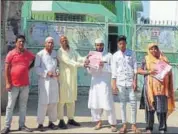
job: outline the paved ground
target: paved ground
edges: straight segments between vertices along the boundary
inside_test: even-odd
[[[69,129],[65,130],[61,130],[61,129],[50,131],[52,130],[47,130],[46,133],[109,133],[111,132],[107,123],[105,114],[104,112],[103,120],[105,120],[104,123],[104,128],[100,130],[94,130],[93,128],[95,124],[93,123],[91,123],[91,118],[90,111],[87,107],[87,100],[88,100],[87,96],[80,96],[79,95],[78,100],[76,103],[76,115],[75,119],[80,122],[82,126],[80,127],[75,127],[69,126]],[[33,128],[35,129],[37,126],[36,120],[37,102],[37,95],[35,94],[31,94],[29,99],[27,115],[26,124],[28,127]],[[171,133],[178,133],[178,111],[177,109],[168,119],[168,123],[167,121],[168,127],[168,132]],[[138,123],[138,127],[142,130],[143,134],[144,132],[145,123],[144,118],[144,111],[142,110],[138,110],[137,119]],[[11,127],[13,133],[19,133],[21,132],[17,131],[18,127],[18,113],[16,109],[15,111],[15,115],[13,118],[12,125],[12,129]],[[121,126],[120,107],[118,102],[115,103],[115,104],[118,122],[118,128],[122,127]],[[5,120],[4,115],[2,112],[1,121],[1,130],[4,126],[4,122]],[[157,122],[157,118],[156,117],[156,122],[154,126],[155,129],[154,130],[155,133],[159,131],[157,131],[158,126]],[[127,116],[128,114],[128,119],[130,120],[129,104],[127,112],[128,111]],[[47,117],[44,125],[47,125],[48,121]],[[176,107],[178,107],[178,102],[176,102]],[[38,131],[34,131],[34,133],[39,133]],[[67,121],[66,117],[65,120],[66,121]],[[56,124],[58,123],[57,121]]]

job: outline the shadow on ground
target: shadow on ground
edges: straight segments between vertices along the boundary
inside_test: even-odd
[[[92,115],[90,113],[90,109],[88,109],[88,97],[81,97],[79,96],[77,101],[76,102],[76,110],[75,115],[78,116],[88,116]],[[38,99],[38,95],[36,94],[31,94],[30,93],[28,102],[27,107],[27,116],[36,116],[37,114]],[[18,107],[18,101],[17,100],[16,105],[14,109],[14,116],[17,116],[18,114],[19,105]],[[1,115],[5,115],[5,112],[2,112]],[[82,111],[77,110],[77,109],[81,109],[82,106]],[[81,108],[78,108],[79,107]]]
[[[76,104],[76,111],[75,115],[79,117],[91,117],[90,109],[88,109],[88,96],[84,95],[79,95]],[[35,116],[35,118],[37,114],[38,96],[36,90],[35,92],[31,92],[29,98],[27,112],[27,116]],[[81,127],[79,127],[83,130],[82,128],[93,128],[95,125],[96,124],[87,120],[86,122],[79,122],[81,123]],[[170,127],[168,125],[168,133],[178,133],[178,127]],[[138,123],[138,128],[140,128],[142,132],[145,132],[145,128],[146,124],[144,123]],[[154,129],[153,133],[158,133],[158,124],[156,123],[155,122]],[[16,116],[18,116],[18,105],[17,105],[15,109],[14,114]],[[103,122],[104,128],[109,127],[107,121],[105,121]],[[122,124],[120,120],[118,120],[118,129],[120,129]],[[69,126],[69,129],[73,129],[75,130],[80,129],[77,127]],[[116,95],[114,98],[115,102],[118,102],[118,99]],[[64,132],[67,132],[60,129],[59,129],[55,131],[57,131],[60,130]],[[103,130],[98,130],[98,132],[103,132]],[[132,132],[131,131],[129,128],[128,133]],[[13,132],[18,132],[17,130],[13,130]],[[5,113],[1,113],[3,117],[4,114]],[[139,97],[138,95],[138,99],[139,101]],[[178,117],[174,117],[177,118],[178,118]],[[18,103],[18,101],[16,102]],[[178,124],[176,125],[178,126]],[[37,130],[36,132],[38,132]],[[85,133],[87,133],[86,131]]]
[[[89,130],[93,131],[91,130],[94,128],[95,124],[96,123],[91,122],[93,123],[89,122],[81,122],[80,121],[81,125],[80,127],[76,127],[68,125],[68,130],[73,131],[71,130],[76,130],[82,128],[84,128],[88,131],[88,132],[85,131],[85,133],[91,133],[90,132]],[[146,132],[145,127],[146,124],[144,123],[138,123],[137,125],[141,132],[141,133],[145,133]],[[167,133],[177,133],[178,131],[178,127],[168,127],[168,129]],[[108,122],[106,121],[107,120],[103,121],[103,126],[102,128],[101,130],[99,130],[96,132],[101,132],[99,131],[103,132],[103,130],[102,129],[104,129],[104,128],[108,128],[109,130],[110,126],[109,124],[108,126]],[[158,128],[158,124],[155,124],[154,127],[153,133],[159,133]],[[56,132],[54,131],[59,132],[59,129],[61,133],[62,132],[66,132],[66,130],[61,129],[60,128],[56,130],[51,130],[55,133]],[[121,121],[118,121],[118,127],[117,125],[118,130],[117,134],[118,133],[120,128],[121,128],[122,124],[121,126]],[[127,133],[133,133],[131,129],[130,130],[131,126],[132,125],[128,125],[128,128]],[[45,131],[46,133],[50,131],[52,131],[47,127],[45,127],[46,131]],[[35,132],[40,132],[35,128],[33,128],[31,129]],[[21,132],[19,131],[14,129],[12,130],[10,131],[12,132]],[[85,128],[89,128],[90,129],[87,129]]]

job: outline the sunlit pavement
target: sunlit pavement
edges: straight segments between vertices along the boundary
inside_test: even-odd
[[[81,123],[81,127],[78,127],[68,126],[69,128],[65,130],[57,129],[59,130],[48,130],[47,128],[47,131],[42,133],[111,133],[111,131],[108,124],[106,114],[104,113],[103,117],[104,123],[103,121],[104,126],[102,129],[98,130],[94,130],[95,123],[92,123],[91,120],[91,116],[90,111],[87,107],[88,97],[86,96],[80,96],[82,95],[78,96],[78,100],[76,103],[76,113],[75,120]],[[34,129],[34,132],[32,133],[39,133],[39,131],[35,131],[35,129],[37,126],[38,125],[36,121],[37,105],[37,94],[31,94],[29,98],[28,108],[27,112],[26,125],[27,126]],[[169,117],[167,122],[168,128],[168,133],[178,133],[178,102],[176,102],[176,109]],[[144,129],[145,125],[145,121],[144,110],[139,110],[139,101],[138,104],[137,118],[138,126],[143,133],[146,131]],[[18,115],[17,108],[16,108],[12,123],[11,129],[13,133],[23,133],[19,131],[17,131],[18,127]],[[116,114],[118,121],[118,130],[121,126],[120,107],[119,102],[116,102],[115,104]],[[5,120],[4,113],[2,113],[1,120],[1,130],[4,126]],[[158,132],[158,127],[157,118],[155,118],[154,133]],[[127,110],[127,116],[129,122],[130,120],[130,110],[129,112],[130,107],[128,103]],[[46,117],[44,124],[46,127],[48,124],[48,118]],[[65,120],[67,123],[67,119],[65,116]],[[58,120],[55,124],[57,125],[58,124]],[[130,129],[128,133],[131,133]]]

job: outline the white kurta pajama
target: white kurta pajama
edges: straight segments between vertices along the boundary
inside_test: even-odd
[[[92,120],[94,121],[98,121],[102,119],[101,118],[103,110],[105,110],[107,114],[108,118],[108,122],[112,125],[116,125],[116,118],[114,104],[112,92],[111,85],[111,68],[110,63],[111,65],[112,54],[108,53],[109,54],[103,54],[103,61],[105,61],[108,63],[104,63],[104,67],[100,70],[91,69],[88,69],[88,71],[92,76],[91,80],[91,84],[89,92],[88,108],[91,109]]]
[[[57,103],[59,102],[58,83],[58,78],[56,77],[52,77],[47,76],[47,73],[50,71],[54,73],[52,74],[56,74],[57,64],[57,55],[56,51],[53,50],[51,54],[50,54],[44,49],[37,53],[35,63],[35,68],[36,72],[39,77],[38,82],[38,94],[39,98],[38,103],[37,117],[37,121],[39,124],[43,124],[46,114],[48,115],[49,119],[49,121],[54,122],[57,120]]]

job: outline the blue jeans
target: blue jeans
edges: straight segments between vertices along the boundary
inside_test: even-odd
[[[12,87],[12,88],[11,92],[8,92],[8,103],[6,109],[6,116],[5,121],[6,127],[9,127],[10,128],[12,120],[13,113],[14,107],[16,103],[17,98],[19,95],[19,127],[23,127],[25,123],[25,118],[26,114],[27,104],[29,93],[29,87],[27,86],[23,87]]]
[[[131,124],[136,124],[137,107],[136,94],[133,90],[133,88],[131,87],[117,86],[119,90],[118,96],[120,100],[121,112],[122,123],[126,123],[127,122],[126,113],[126,105],[128,101],[130,102],[131,110]]]

